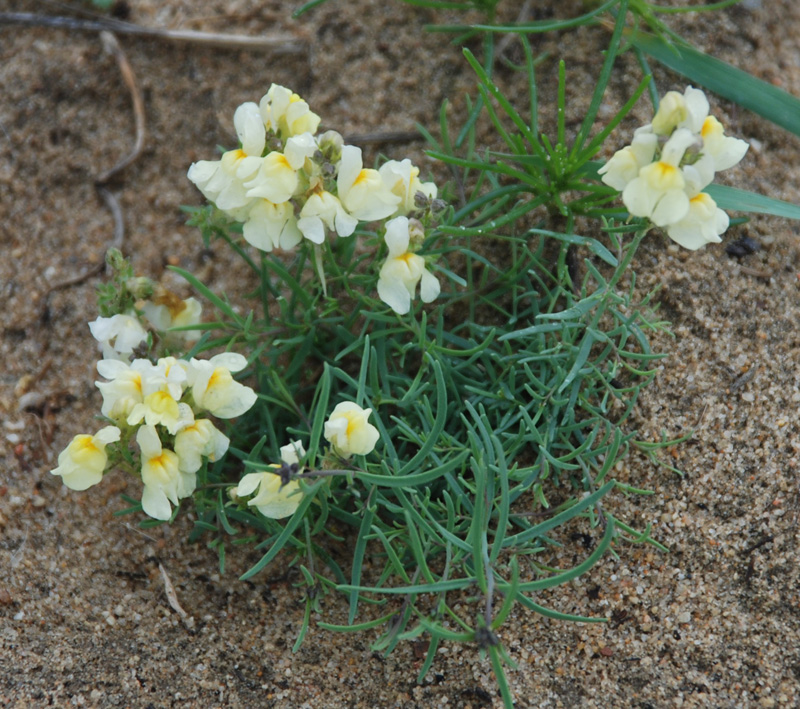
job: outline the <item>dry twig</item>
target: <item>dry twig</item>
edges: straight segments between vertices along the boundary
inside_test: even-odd
[[[29,26],[41,26],[93,32],[105,31],[149,37],[177,42],[188,42],[223,48],[268,51],[275,54],[301,54],[307,51],[307,44],[303,41],[284,36],[270,37],[257,37],[234,34],[211,33],[187,30],[170,30],[147,27],[109,18],[89,20],[60,16],[43,15],[32,13],[21,13],[7,12],[0,14],[0,24],[13,24]]]
[[[97,177],[96,184],[102,185],[109,181],[112,177],[137,159],[143,149],[145,134],[145,115],[144,104],[131,66],[117,39],[111,32],[101,31],[100,38],[105,51],[112,55],[116,60],[125,83],[131,95],[133,105],[135,122],[135,142],[132,151],[115,165]]]

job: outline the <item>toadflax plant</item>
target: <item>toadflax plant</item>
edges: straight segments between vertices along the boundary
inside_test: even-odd
[[[240,147],[190,167],[188,177],[212,204],[190,211],[206,242],[222,239],[240,256],[255,285],[244,316],[192,274],[175,268],[216,312],[204,321],[199,299],[184,300],[134,273],[118,252],[108,254],[115,278],[100,292],[101,316],[90,327],[104,354],[98,365],[104,426],[95,435],[78,435],[61,454],[54,473],[74,490],[86,490],[115,467],[141,480],[142,494],[124,512],[144,512],[155,524],[187,511],[194,525],[191,540],[206,537],[223,567],[230,544],[254,543],[263,556],[242,578],[256,577],[282,551],[300,569],[306,605],[295,648],[299,647],[322,600],[337,591],[349,607],[347,626],[318,625],[338,631],[381,629],[373,647],[389,653],[402,639],[427,638],[424,678],[442,641],[472,642],[489,655],[506,705],[512,706],[504,665],[514,665],[501,643],[501,627],[516,603],[554,619],[597,621],[552,611],[536,601],[536,592],[567,583],[625,542],[660,544],[613,514],[613,492],[645,492],[612,479],[612,470],[636,441],[626,422],[641,390],[655,375],[648,333],[664,327],[631,287],[621,285],[641,240],[654,225],[687,249],[718,241],[729,220],[704,190],[717,172],[734,166],[748,149],[745,142],[725,136],[699,89],[667,93],[652,121],[600,169],[601,185],[588,164],[603,143],[582,130],[571,148],[561,122],[555,141],[537,134],[535,116],[521,117],[476,64],[482,104],[511,152],[476,155],[472,117],[455,143],[444,133],[437,155],[453,168],[463,200],[451,207],[453,191],[424,180],[408,158],[365,167],[361,151],[332,130],[317,135],[320,119],[301,97],[274,83],[260,101],[244,103],[233,116]],[[547,553],[577,530],[591,537],[592,548],[573,568],[553,569]],[[602,228],[593,236],[575,234],[575,215],[594,217]],[[493,100],[508,114],[519,133],[502,129]],[[622,221],[611,203],[620,193],[630,216]],[[529,47],[525,44],[532,92],[536,87]],[[332,542],[346,538],[348,554]]]

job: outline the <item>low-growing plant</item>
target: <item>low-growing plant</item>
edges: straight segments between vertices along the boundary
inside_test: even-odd
[[[689,250],[722,240],[732,193],[710,186],[715,174],[740,162],[747,143],[726,135],[699,89],[666,92],[649,123],[606,163],[594,162],[613,131],[652,84],[649,71],[622,109],[596,135],[591,133],[618,51],[637,42],[630,33],[627,1],[604,3],[586,17],[614,10],[613,34],[587,114],[571,139],[566,131],[566,65],[560,62],[555,135],[540,132],[535,59],[522,34],[528,87],[526,111],[492,82],[491,62],[464,53],[477,76],[478,93],[456,133],[443,114],[429,154],[449,166],[455,179],[441,189],[406,158],[365,168],[361,152],[332,130],[318,136],[319,118],[301,97],[274,83],[259,103],[245,102],[233,115],[240,147],[191,166],[188,174],[210,203],[187,211],[206,244],[222,240],[239,255],[257,284],[243,312],[191,273],[175,268],[215,314],[203,319],[199,300],[181,298],[146,278],[137,278],[118,251],[107,257],[114,276],[100,292],[100,317],[89,326],[104,350],[99,366],[104,428],[71,441],[53,472],[74,490],[86,490],[116,466],[143,480],[143,495],[122,512],[148,514],[144,525],[173,521],[181,509],[193,511],[192,541],[203,539],[217,552],[221,571],[230,545],[253,544],[263,555],[241,578],[254,577],[280,555],[301,570],[306,612],[294,648],[299,647],[323,598],[339,592],[349,605],[347,626],[318,625],[345,632],[381,628],[374,648],[388,653],[403,639],[429,638],[423,678],[443,641],[470,642],[489,655],[506,706],[513,704],[503,665],[513,666],[498,631],[517,603],[550,618],[588,622],[603,620],[566,615],[538,604],[535,592],[565,584],[626,543],[662,545],[615,513],[614,495],[647,493],[613,478],[614,467],[638,443],[629,418],[641,391],[653,379],[661,354],[651,350],[650,335],[667,327],[655,314],[652,294],[639,294],[632,265],[640,243],[655,227]],[[594,546],[574,568],[554,569],[547,562],[564,529],[579,527],[592,536]],[[493,123],[502,151],[477,148],[474,127],[481,114]],[[793,206],[750,195],[752,209],[793,216]],[[657,9],[638,0],[629,5],[645,21]],[[578,219],[595,224],[593,232],[578,234]]]

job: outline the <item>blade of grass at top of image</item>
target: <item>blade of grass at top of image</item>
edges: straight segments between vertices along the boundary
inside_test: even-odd
[[[665,66],[721,96],[757,114],[795,134],[800,136],[800,99],[733,66],[706,54],[684,43],[670,43],[651,34],[639,32],[630,37],[631,44],[652,57]]]
[[[496,25],[486,24],[426,25],[425,30],[432,32],[444,32],[449,33],[462,32],[470,30],[487,33],[510,33],[531,34],[565,30],[594,23],[599,16],[609,9],[618,4],[620,0],[608,0],[598,7],[580,16],[568,19],[544,20],[537,20],[515,24]]]

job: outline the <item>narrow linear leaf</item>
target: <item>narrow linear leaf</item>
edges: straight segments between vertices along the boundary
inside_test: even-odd
[[[759,194],[722,185],[710,185],[705,190],[716,202],[719,207],[724,209],[765,214],[792,219],[800,219],[800,206],[792,203],[767,197]]]
[[[645,52],[664,65],[689,79],[788,130],[796,135],[800,135],[800,99],[733,66],[697,50],[684,43],[670,43],[649,33],[636,33],[631,40],[631,44]]]

